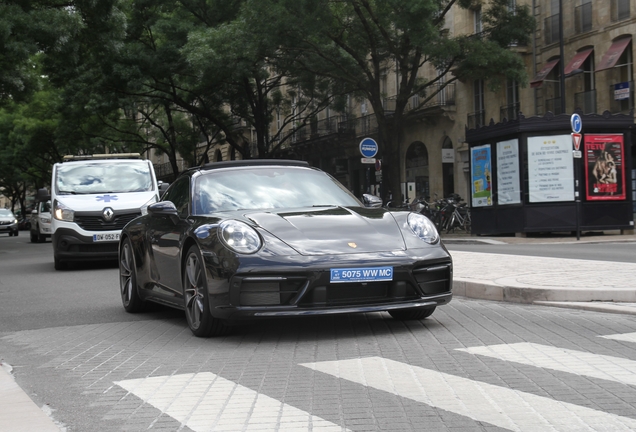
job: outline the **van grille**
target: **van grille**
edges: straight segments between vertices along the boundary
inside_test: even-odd
[[[130,221],[141,215],[140,210],[126,210],[124,211],[115,211],[114,217],[112,221],[108,222],[104,220],[101,212],[75,212],[75,222],[83,229],[87,231],[104,231],[121,230]]]

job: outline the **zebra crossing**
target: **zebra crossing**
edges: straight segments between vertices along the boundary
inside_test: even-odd
[[[512,431],[636,431],[636,419],[510,388],[479,381],[376,356],[351,359],[300,363],[301,367],[380,391]],[[298,431],[349,431],[346,427],[324,419],[209,372],[155,377],[119,381],[116,384],[196,432],[211,431],[291,430]],[[454,350],[478,358],[488,358],[632,386],[636,394],[636,361],[628,359],[532,343],[524,342],[463,348]],[[617,342],[636,343],[636,333],[599,336]]]

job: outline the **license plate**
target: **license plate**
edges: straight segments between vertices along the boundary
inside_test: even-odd
[[[110,233],[105,233],[107,234],[94,234],[93,237],[93,242],[114,241],[119,241],[120,237],[119,233],[114,234]]]
[[[331,269],[330,283],[368,282],[377,281],[389,281],[393,280],[393,267],[378,267],[356,268],[347,268]]]

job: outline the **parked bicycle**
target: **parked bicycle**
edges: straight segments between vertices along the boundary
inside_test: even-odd
[[[411,210],[422,214],[428,217],[435,225],[439,233],[440,232],[452,233],[456,230],[462,230],[470,234],[471,224],[470,209],[458,194],[451,194],[449,197],[430,201],[430,197],[421,197],[413,201],[410,206]]]

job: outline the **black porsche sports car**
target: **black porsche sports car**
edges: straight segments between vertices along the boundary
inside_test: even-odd
[[[383,311],[398,319],[422,319],[430,316],[438,305],[448,303],[452,296],[452,261],[433,224],[423,215],[405,211],[392,212],[380,207],[366,207],[342,185],[328,174],[303,162],[283,160],[251,160],[219,162],[187,170],[168,188],[161,201],[150,205],[146,214],[128,222],[121,234],[119,248],[120,290],[124,308],[129,312],[139,311],[147,300],[185,310],[188,325],[195,336],[223,335],[232,324],[249,318]]]

